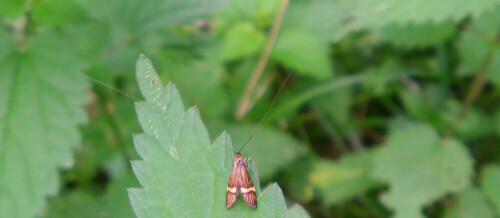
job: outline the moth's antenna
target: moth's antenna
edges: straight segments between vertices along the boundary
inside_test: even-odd
[[[109,88],[123,95],[131,98],[137,101],[141,101],[140,99],[121,90],[103,82],[93,78],[85,74],[78,72],[75,73],[90,80],[105,87]]]
[[[269,108],[264,116],[261,120],[258,126],[255,127],[252,133],[248,139],[244,144],[239,150],[237,153],[240,153],[243,148],[248,144],[255,134],[257,130],[263,123],[269,114],[271,110],[278,98],[281,91],[284,87],[294,70],[293,68],[288,74],[284,81],[281,85]]]

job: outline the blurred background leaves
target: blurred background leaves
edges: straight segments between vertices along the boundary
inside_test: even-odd
[[[294,70],[269,117],[243,152],[255,160],[262,184],[278,181],[294,216],[306,211],[313,216],[402,217],[440,216],[453,217],[496,217],[500,215],[499,203],[500,117],[500,0],[473,1],[420,0],[409,2],[390,0],[291,0],[287,8],[268,63],[254,90],[248,112],[241,117],[235,116],[248,82],[268,41],[275,17],[282,6],[282,0],[120,0],[0,0],[0,209],[6,217],[59,216],[85,216],[77,212],[93,208],[87,216],[108,217],[134,216],[124,188],[137,186],[128,161],[138,158],[132,143],[132,134],[141,132],[132,103],[140,96],[134,76],[135,60],[140,52],[153,59],[162,80],[176,83],[186,106],[196,105],[213,138],[226,129],[232,137],[235,148],[239,148],[262,118],[288,72]],[[76,73],[81,72],[128,94],[122,94]],[[297,201],[304,207],[294,206]]]

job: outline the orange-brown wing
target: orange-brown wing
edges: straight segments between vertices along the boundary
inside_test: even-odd
[[[235,202],[237,198],[238,194],[238,188],[239,190],[238,183],[238,179],[237,166],[235,165],[233,165],[233,167],[228,184],[227,188],[226,201],[226,208],[230,208]]]
[[[240,176],[241,180],[240,183],[240,191],[244,200],[247,204],[248,205],[253,208],[257,208],[257,203],[256,190],[250,177],[246,167],[243,163],[240,170]]]

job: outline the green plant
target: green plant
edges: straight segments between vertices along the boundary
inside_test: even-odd
[[[498,217],[500,213],[499,193],[500,135],[500,2],[496,0],[469,1],[423,0],[407,1],[385,0],[260,0],[235,1],[221,0],[32,0],[0,0],[0,210],[5,217],[86,217],[90,216],[125,217],[155,213],[142,208],[145,199],[153,200],[168,192],[164,184],[175,184],[167,178],[152,182],[152,178],[170,175],[174,167],[200,165],[182,178],[204,177],[209,182],[192,184],[223,188],[227,182],[227,165],[215,165],[223,158],[230,163],[232,149],[240,146],[257,126],[257,133],[243,153],[253,160],[249,167],[256,182],[271,189],[259,191],[259,209],[254,211],[239,202],[229,210],[215,208],[223,201],[224,191],[195,192],[191,195],[163,198],[160,203],[182,200],[188,205],[201,198],[210,198],[210,203],[203,204],[191,215],[259,213],[272,207],[279,208],[280,216],[347,217]],[[185,119],[192,118],[198,122],[193,129],[206,125],[198,135],[183,136],[186,147],[176,145],[177,155],[185,155],[179,150],[191,148],[195,156],[214,162],[212,169],[201,163],[166,164],[174,151],[147,153],[156,147],[147,144],[150,125],[144,122],[145,117],[159,118],[146,106],[154,101],[143,91],[152,82],[135,78],[134,73],[137,56],[142,53],[150,57],[158,72],[157,88],[175,94],[176,103],[166,110],[178,110],[162,124],[171,124],[174,129],[186,125]],[[264,123],[259,125],[284,78],[292,70],[292,75]],[[131,191],[133,210],[125,188],[138,188]],[[187,210],[187,207],[171,209],[174,215]],[[169,81],[172,85],[161,87],[159,81]],[[170,129],[166,128],[161,135],[167,137]],[[159,191],[152,193],[145,192],[149,187]],[[265,200],[270,196],[277,197],[275,202]],[[184,111],[185,105],[198,108]],[[173,188],[190,184],[189,180]]]

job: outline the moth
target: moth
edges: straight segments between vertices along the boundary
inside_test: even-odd
[[[257,208],[257,199],[256,190],[250,177],[247,168],[245,164],[247,158],[242,158],[240,151],[248,144],[255,134],[257,128],[255,128],[250,136],[240,149],[235,155],[235,157],[233,160],[233,165],[227,188],[226,199],[226,208],[229,209],[235,202],[240,192],[246,204],[255,209]],[[276,101],[279,94],[288,80],[293,70],[289,72],[289,73],[279,89],[269,108],[257,127],[261,125],[268,115]]]
[[[233,160],[233,165],[230,178],[228,184],[227,188],[226,201],[226,208],[230,208],[234,204],[238,196],[241,192],[243,198],[247,205],[253,208],[257,208],[257,201],[256,190],[250,177],[247,169],[245,163],[247,158],[243,159],[240,153],[238,152]]]

